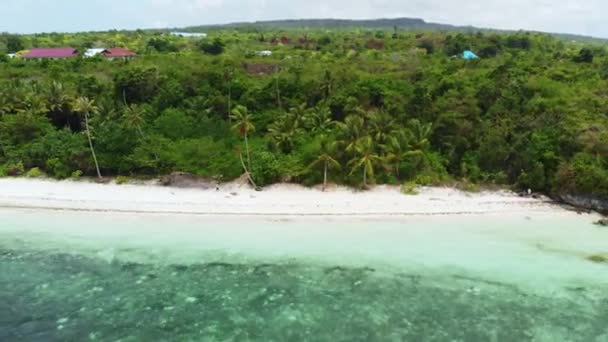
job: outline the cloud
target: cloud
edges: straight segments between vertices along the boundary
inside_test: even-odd
[[[93,1],[71,0],[2,0],[3,19],[0,23],[0,31],[26,32],[47,31],[71,31],[116,28],[131,28],[152,27],[159,23],[165,23],[170,26],[199,25],[243,21],[295,18],[346,18],[417,17],[436,22],[495,28],[536,30],[575,33],[608,37],[608,28],[604,23],[602,16],[608,9],[608,2],[601,0],[574,1],[570,0],[499,0],[407,0],[196,0],[115,0]]]

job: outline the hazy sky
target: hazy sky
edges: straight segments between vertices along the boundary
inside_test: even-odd
[[[429,21],[461,25],[510,29],[522,29],[571,33],[608,37],[608,27],[603,16],[608,10],[608,1],[604,0],[0,0],[0,31],[23,33],[57,31],[71,31],[167,27],[275,19],[310,18],[343,18],[418,17]]]

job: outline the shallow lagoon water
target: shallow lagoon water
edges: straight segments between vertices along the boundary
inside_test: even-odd
[[[382,341],[608,341],[608,265],[590,262],[588,256],[608,253],[608,231],[593,226],[591,217],[568,213],[549,215],[403,217],[355,219],[323,217],[227,217],[142,215],[15,210],[0,210],[0,340],[110,340],[137,341],[141,340]]]

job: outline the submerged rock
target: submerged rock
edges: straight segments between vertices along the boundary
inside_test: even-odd
[[[605,219],[600,219],[599,221],[595,222],[595,225],[604,227],[608,227],[608,218],[603,218]]]

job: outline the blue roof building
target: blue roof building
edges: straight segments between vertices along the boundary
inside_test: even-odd
[[[473,52],[469,50],[463,51],[462,58],[466,60],[474,59],[478,59],[479,57]]]

